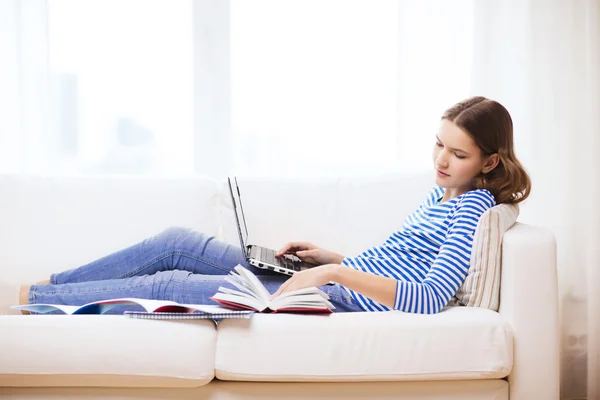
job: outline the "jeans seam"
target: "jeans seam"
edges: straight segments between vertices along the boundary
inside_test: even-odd
[[[85,290],[81,290],[66,292],[51,292],[43,293],[48,295],[63,294],[83,294],[98,293],[120,291],[120,288],[110,288],[108,289]],[[144,282],[146,283],[131,286],[126,289],[132,289],[150,286],[154,286],[156,282]],[[177,279],[169,279],[168,282],[170,282],[182,284],[188,281]],[[34,293],[30,292],[31,299],[33,299],[32,294]]]
[[[211,265],[216,268],[222,270],[225,272],[229,273],[229,269],[221,267],[221,266],[207,258],[195,256],[193,253],[189,253],[184,251],[178,251],[176,250],[172,253],[177,254],[183,256]]]
[[[171,251],[164,252],[154,258],[141,266],[127,273],[113,279],[122,279],[132,277],[138,274],[152,265],[171,256],[176,255],[184,256],[210,265],[221,270],[224,272],[228,272],[228,269],[224,268],[208,259],[203,257],[198,257],[190,253],[184,251],[170,250]]]
[[[66,291],[56,292],[48,292],[44,293],[44,295],[67,294],[81,294],[100,293],[107,292],[122,291],[122,288],[109,288],[111,289],[91,290],[81,290],[65,292]],[[150,283],[146,283],[144,284],[127,287],[127,289],[133,289],[137,288],[150,286],[154,284],[152,282]]]

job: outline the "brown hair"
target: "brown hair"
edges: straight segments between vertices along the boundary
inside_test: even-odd
[[[452,122],[469,134],[485,156],[499,153],[499,163],[494,169],[486,174],[482,173],[474,178],[474,187],[480,189],[487,189],[494,195],[497,204],[508,203],[518,203],[524,200],[529,196],[531,189],[531,179],[515,155],[513,144],[513,124],[509,112],[498,102],[479,96],[475,96],[460,102],[451,107],[443,114],[442,119],[446,119]]]

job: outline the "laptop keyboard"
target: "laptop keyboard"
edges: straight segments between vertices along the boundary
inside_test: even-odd
[[[272,264],[280,266],[296,271],[300,271],[301,269],[299,263],[295,262],[288,258],[283,256],[281,257],[275,257],[276,252],[271,249],[261,248],[261,257],[262,261]]]

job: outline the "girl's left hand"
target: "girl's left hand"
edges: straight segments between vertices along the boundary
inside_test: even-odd
[[[333,279],[335,268],[339,266],[338,264],[326,264],[300,272],[296,272],[293,276],[283,283],[277,291],[269,298],[272,299],[286,292],[288,292],[314,286],[322,286],[329,282]]]

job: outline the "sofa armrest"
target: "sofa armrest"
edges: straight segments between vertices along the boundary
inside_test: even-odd
[[[514,332],[514,354],[513,369],[508,377],[511,400],[540,399],[555,400],[559,399],[559,335],[556,242],[553,233],[548,230],[520,223],[516,224],[504,234],[502,250],[502,273],[499,312],[511,326]]]

